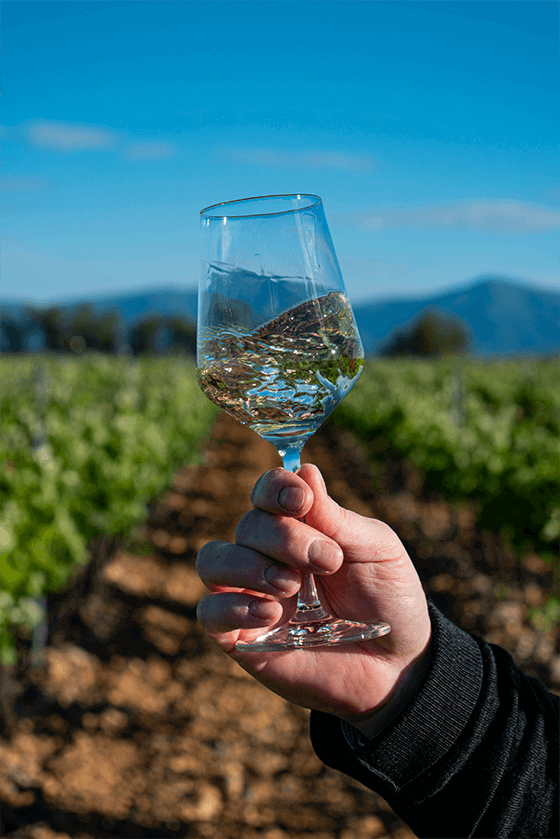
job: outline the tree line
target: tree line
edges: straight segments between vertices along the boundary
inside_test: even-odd
[[[92,305],[84,304],[70,310],[55,306],[42,309],[29,307],[19,321],[9,315],[2,315],[0,319],[2,352],[23,352],[42,349],[55,352],[79,354],[86,351],[109,353],[127,352],[136,355],[146,355],[170,352],[196,355],[196,325],[188,319],[178,316],[150,315],[141,319],[130,328],[125,328],[118,310],[97,315]],[[406,356],[429,357],[464,354],[469,350],[470,334],[464,324],[437,311],[429,310],[420,315],[413,323],[395,331],[377,351],[377,355],[392,357]]]
[[[22,317],[18,319],[4,312],[0,317],[1,341],[1,352],[22,352],[37,350],[45,350],[53,352],[79,354],[86,351],[95,351],[105,353],[119,353],[126,352],[136,355],[146,355],[167,352],[178,352],[192,355],[196,354],[196,325],[188,319],[178,316],[149,315],[141,319],[129,328],[125,327],[118,310],[98,314],[90,304],[82,304],[70,310],[57,306],[43,308],[27,307]]]

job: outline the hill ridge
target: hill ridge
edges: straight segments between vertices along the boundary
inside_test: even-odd
[[[354,302],[354,311],[367,356],[375,355],[395,330],[405,328],[427,309],[434,309],[459,320],[468,328],[472,339],[471,354],[489,357],[499,357],[556,354],[560,352],[560,291],[528,284],[498,275],[484,275],[467,282],[428,294],[374,298]],[[49,303],[65,310],[88,302],[99,315],[116,308],[122,317],[124,327],[128,328],[149,314],[178,315],[195,321],[197,308],[197,292],[195,288],[181,288],[170,284],[164,287],[119,292],[89,299],[78,297],[58,303]],[[0,311],[18,319],[22,317],[26,305],[24,301],[10,301],[0,299]]]

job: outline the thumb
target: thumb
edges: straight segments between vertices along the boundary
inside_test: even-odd
[[[347,560],[358,562],[364,562],[397,558],[405,551],[394,531],[385,523],[373,518],[368,518],[346,509],[337,504],[328,494],[324,480],[318,468],[312,464],[304,464],[297,474],[309,485],[313,493],[313,505],[305,517],[305,523],[336,541],[342,549]]]
[[[331,533],[337,531],[347,511],[335,502],[328,494],[325,482],[319,469],[311,463],[306,463],[301,466],[297,473],[313,491],[313,503],[311,508],[305,516],[305,522],[326,535],[331,536]]]

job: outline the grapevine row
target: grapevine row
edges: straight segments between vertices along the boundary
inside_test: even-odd
[[[199,392],[192,365],[180,358],[136,359],[89,355],[79,359],[44,355],[0,358],[0,661],[15,661],[10,625],[36,626],[43,617],[36,599],[63,586],[77,564],[87,561],[87,544],[93,536],[122,534],[145,517],[145,503],[168,484],[176,467],[193,460],[216,415],[216,408]],[[560,378],[557,360],[485,363],[465,360],[425,361],[370,360],[359,382],[333,415],[333,421],[353,429],[366,443],[373,457],[385,458],[388,452],[410,460],[423,474],[426,488],[449,498],[477,500],[480,511],[479,522],[485,529],[504,533],[518,549],[530,548],[550,556],[560,535],[559,486]]]
[[[0,358],[0,467],[0,660],[7,664],[16,661],[10,625],[36,626],[43,617],[36,599],[63,586],[76,566],[88,560],[87,546],[93,536],[125,534],[132,525],[145,519],[146,503],[169,483],[176,468],[193,460],[216,415],[216,408],[200,393],[191,363],[179,358],[137,360],[96,355],[73,358],[43,355]]]
[[[480,511],[479,524],[483,529],[502,534],[519,550],[536,550],[548,557],[552,555],[560,533],[560,369],[557,359],[524,361],[482,361],[459,359],[438,361],[379,359],[368,363],[359,382],[334,414],[333,421],[350,428],[365,441],[373,458],[391,453],[410,461],[423,475],[425,488],[449,499],[475,500]]]

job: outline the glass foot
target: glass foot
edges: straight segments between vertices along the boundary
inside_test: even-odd
[[[391,627],[385,623],[366,623],[341,619],[330,618],[326,620],[302,623],[296,622],[290,622],[267,632],[250,643],[238,642],[235,646],[236,650],[244,652],[268,652],[295,649],[332,646],[340,644],[372,639],[388,634]]]

